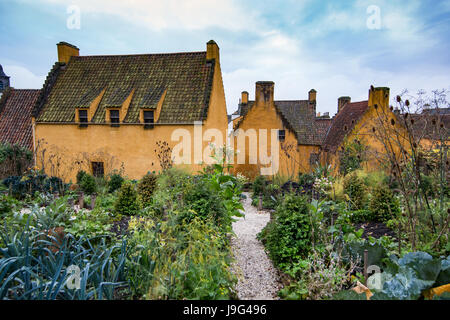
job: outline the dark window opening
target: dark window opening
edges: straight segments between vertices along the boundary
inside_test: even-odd
[[[103,177],[104,175],[104,163],[102,162],[92,162],[92,170],[94,177]]]
[[[145,111],[143,112],[144,118],[144,128],[146,129],[150,129],[154,127],[154,111]]]
[[[280,142],[284,142],[285,140],[285,130],[278,130],[278,138]]]
[[[119,114],[119,110],[110,110],[110,117],[111,125],[114,126],[119,126],[120,121]]]
[[[88,115],[87,110],[79,110],[78,112],[79,117],[80,127],[87,127],[88,121]]]

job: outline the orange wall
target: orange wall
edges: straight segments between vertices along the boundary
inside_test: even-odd
[[[245,164],[238,164],[238,160],[239,154],[235,159],[234,170],[251,178],[261,174],[260,169],[270,167],[270,165],[265,164],[261,164],[259,156],[260,152],[260,140],[259,129],[267,129],[267,137],[266,141],[263,145],[269,156],[271,155],[272,139],[270,138],[272,129],[279,130],[286,130],[286,138],[283,145],[290,148],[288,152],[289,156],[281,149],[281,143],[278,149],[279,160],[278,171],[269,175],[271,176],[276,174],[293,179],[297,177],[299,171],[304,172],[310,171],[311,167],[309,163],[310,155],[313,152],[319,153],[319,146],[309,146],[299,145],[294,133],[286,127],[276,110],[273,101],[269,101],[254,105],[240,122],[239,129],[244,131],[236,132],[233,141],[233,148],[239,152],[245,154]],[[249,138],[246,137],[245,150],[242,150],[242,145],[238,145],[239,137],[250,130],[255,129],[257,137],[256,149],[252,151],[249,144]],[[257,156],[258,164],[250,164],[250,156]],[[276,138],[278,141],[278,134]]]
[[[345,137],[343,141],[338,147],[336,153],[324,153],[322,156],[322,161],[329,164],[337,170],[339,169],[339,151],[345,144],[357,139],[368,147],[367,158],[368,160],[362,164],[363,168],[370,171],[376,171],[380,169],[382,165],[387,159],[385,144],[398,157],[400,156],[400,144],[406,148],[407,144],[404,138],[406,135],[404,128],[399,124],[389,106],[389,88],[377,88],[369,92],[369,106],[366,112],[354,127],[352,131]],[[391,119],[395,119],[395,124],[391,125]],[[380,130],[383,126],[387,130]],[[375,127],[376,133],[372,132]],[[395,136],[399,134],[398,138]]]

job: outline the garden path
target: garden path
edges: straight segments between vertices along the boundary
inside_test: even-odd
[[[236,288],[239,300],[272,300],[277,299],[277,293],[281,286],[278,273],[265,251],[263,245],[257,238],[257,234],[263,229],[270,219],[270,213],[265,211],[258,211],[251,203],[251,193],[244,193],[246,197],[243,201],[245,213],[245,218],[238,218],[238,221],[233,223],[233,229],[236,235],[232,239],[232,248],[235,258],[235,262],[232,267],[238,278],[238,282]]]

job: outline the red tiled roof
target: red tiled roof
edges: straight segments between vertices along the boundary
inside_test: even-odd
[[[401,124],[410,128],[414,139],[417,141],[424,139],[437,140],[450,140],[450,114],[441,113],[433,112],[435,113],[415,114],[410,114],[406,118],[404,114],[396,114],[397,118]]]
[[[5,92],[4,95],[0,101],[0,142],[14,144],[18,144],[29,149],[32,149],[32,126],[31,113],[41,90],[27,89],[16,89],[12,88]]]
[[[342,142],[347,134],[352,131],[352,130],[356,124],[361,118],[368,108],[368,101],[360,101],[362,102],[347,103],[341,110],[334,118],[331,126],[326,137],[324,142],[323,147],[325,151],[335,152]]]
[[[330,129],[333,120],[330,118],[316,118],[315,123],[316,121],[316,126],[317,134],[322,144],[326,137],[329,129]]]

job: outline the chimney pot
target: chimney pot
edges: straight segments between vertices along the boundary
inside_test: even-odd
[[[274,82],[270,81],[257,81],[256,84],[255,101],[255,105],[257,106],[261,104],[273,103],[274,101]]]
[[[207,60],[211,60],[214,59],[217,63],[219,60],[219,51],[220,51],[219,47],[215,41],[213,40],[209,40],[211,41],[207,42],[207,51],[206,58]]]
[[[247,91],[243,91],[241,94],[241,103],[244,104],[248,104],[248,100],[249,94]]]
[[[79,56],[79,48],[73,45],[66,42],[60,42],[57,44],[58,62],[66,63],[67,64],[72,56]]]
[[[309,92],[309,101],[312,102],[316,102],[317,92],[315,89],[311,89]]]
[[[340,112],[345,105],[351,102],[351,97],[345,96],[338,98],[338,113]]]
[[[376,105],[382,108],[386,108],[386,111],[389,107],[389,101],[390,89],[387,87],[372,87],[369,91],[369,98],[368,105],[370,106],[374,106]]]

